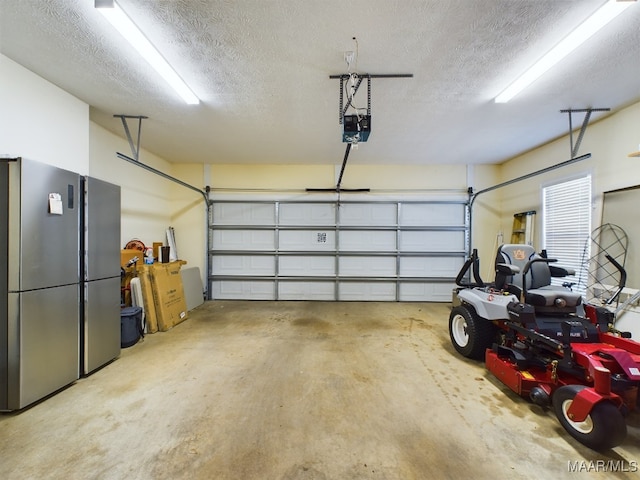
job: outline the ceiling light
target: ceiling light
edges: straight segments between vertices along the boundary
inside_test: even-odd
[[[169,64],[144,35],[133,22],[113,0],[95,0],[95,7],[166,81],[184,100],[188,104],[198,104],[199,100],[197,97]]]
[[[636,0],[608,0],[605,4],[583,23],[566,37],[499,95],[495,99],[495,103],[506,103],[575,49],[627,8]]]

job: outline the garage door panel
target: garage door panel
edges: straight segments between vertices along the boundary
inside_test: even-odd
[[[464,261],[466,253],[466,206],[458,201],[395,201],[386,199],[380,201],[344,201],[340,203],[315,200],[308,202],[295,200],[273,201],[244,200],[214,203],[212,215],[211,246],[211,290],[213,298],[238,299],[272,299],[420,301],[450,301],[453,281]],[[441,281],[450,279],[452,286]]]
[[[465,236],[463,231],[402,231],[400,238],[400,243],[399,250],[406,252],[464,252],[465,248]]]
[[[244,281],[238,280],[213,280],[213,294],[215,299],[240,300],[246,299],[251,300],[275,300],[275,285],[273,281],[267,280],[248,280]]]
[[[335,301],[335,282],[307,281],[280,281],[278,287],[279,300],[306,300]]]
[[[246,255],[213,255],[213,267],[216,274],[221,275],[256,276],[271,276],[275,275],[275,256],[263,255],[256,256]]]
[[[400,216],[400,226],[461,226],[465,224],[465,204],[403,204]]]
[[[275,233],[271,230],[253,230],[225,229],[223,230],[214,230],[213,235],[213,245],[216,250],[249,250],[266,251],[275,249]]]
[[[335,250],[335,231],[331,230],[284,230],[279,233],[280,244],[278,250],[285,251],[330,251]]]
[[[275,205],[271,203],[213,203],[213,216],[214,224],[223,225],[275,225]]]
[[[360,230],[354,231],[349,230],[345,231],[341,231],[339,237],[340,251],[348,252],[373,251],[392,252],[396,250],[396,238],[397,236],[395,231],[375,231],[371,230],[365,231]]]
[[[395,282],[341,282],[339,285],[339,300],[344,301],[396,301],[396,287]]]
[[[365,277],[369,276],[374,277],[395,277],[396,273],[396,257],[357,256],[343,256],[339,258],[339,276],[348,276]]]
[[[287,226],[312,225],[335,225],[335,208],[334,204],[296,203],[281,203],[279,209],[279,221],[280,225]]]
[[[303,277],[307,276],[311,277],[316,276],[335,276],[336,264],[335,257],[331,256],[288,256],[280,256],[278,260],[279,264],[278,272],[280,276],[298,276]]]
[[[465,261],[462,257],[415,257],[400,257],[400,276],[409,277],[456,277]]]
[[[340,224],[344,226],[393,226],[397,224],[397,204],[372,204],[342,204],[340,207]]]
[[[452,298],[452,294],[455,284],[453,283],[422,283],[413,282],[409,283],[401,283],[399,287],[399,301],[414,301],[437,302],[451,302]]]

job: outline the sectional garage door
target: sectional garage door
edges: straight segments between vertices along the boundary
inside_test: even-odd
[[[468,235],[466,201],[403,202],[399,201],[371,202],[219,201],[213,204],[211,223],[209,289],[213,299],[364,301],[450,301],[455,278],[465,259]]]

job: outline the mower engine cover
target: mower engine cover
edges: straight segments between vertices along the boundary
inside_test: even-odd
[[[515,295],[493,290],[489,288],[474,288],[472,289],[464,289],[458,292],[458,298],[463,302],[473,306],[477,314],[481,317],[488,320],[507,320],[510,318],[507,308],[508,304],[519,301]]]

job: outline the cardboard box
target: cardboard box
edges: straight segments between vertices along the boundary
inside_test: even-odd
[[[166,331],[187,318],[187,309],[180,269],[187,262],[181,261],[167,263],[141,264],[126,270],[131,270],[134,276],[139,277],[142,292],[146,326],[147,333],[155,333],[159,331]]]
[[[135,257],[138,257],[139,261],[135,264],[138,266],[144,264],[144,252],[136,249],[121,249],[121,267],[125,267],[128,262]]]
[[[187,309],[180,270],[182,264],[187,263],[182,261],[178,261],[167,263],[158,263],[146,266],[143,270],[150,272],[158,331],[166,331],[187,319]]]
[[[125,274],[121,279],[121,288],[122,300],[125,306],[132,306],[130,284],[131,279],[137,276],[136,267],[143,263],[143,252],[136,249],[121,249],[121,267],[125,269]],[[129,261],[135,257],[139,257],[139,261],[130,267],[126,266]]]
[[[156,262],[160,262],[161,256],[160,250],[164,243],[160,242],[153,242],[153,255]]]
[[[158,330],[157,315],[151,278],[151,271],[152,265],[145,265],[138,269],[137,270],[137,277],[139,278],[143,299],[143,305],[145,318],[146,330],[147,333],[156,333]]]

